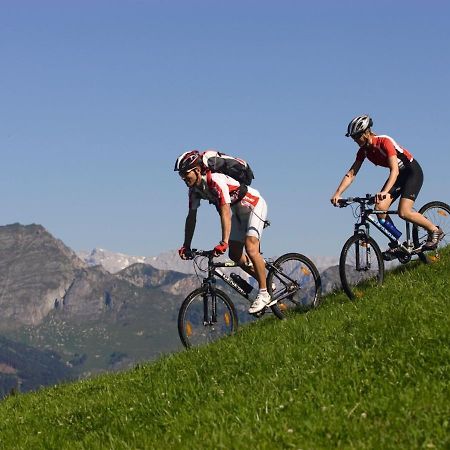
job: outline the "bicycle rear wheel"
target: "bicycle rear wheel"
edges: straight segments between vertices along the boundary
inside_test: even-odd
[[[363,234],[358,234],[350,237],[345,243],[341,252],[339,264],[339,270],[342,286],[345,292],[350,299],[361,298],[365,288],[371,287],[382,284],[384,279],[384,264],[381,251],[374,239]]]
[[[275,315],[280,318],[285,318],[292,310],[307,310],[318,306],[321,298],[321,281],[319,272],[313,262],[304,255],[297,253],[289,253],[279,257],[273,264],[274,267],[269,270],[267,278],[267,287],[271,297],[278,300],[276,304],[271,307]]]
[[[440,227],[444,231],[445,235],[438,245],[437,249],[428,255],[424,253],[419,253],[419,258],[425,263],[429,263],[435,261],[439,257],[438,250],[450,244],[450,207],[448,204],[438,201],[433,201],[424,205],[419,211],[419,212],[434,224]],[[420,247],[427,239],[428,235],[428,231],[414,224],[413,227],[413,241],[416,248]]]
[[[229,297],[222,291],[214,288],[210,289],[202,287],[189,294],[182,304],[178,316],[178,329],[180,338],[184,346],[188,348],[205,344],[212,342],[222,337],[233,334],[238,329],[238,318],[233,304]]]

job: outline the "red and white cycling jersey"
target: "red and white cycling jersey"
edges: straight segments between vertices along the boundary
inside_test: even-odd
[[[241,187],[240,183],[227,175],[220,173],[214,173],[207,171],[205,175],[202,175],[202,181],[200,185],[189,189],[189,209],[195,210],[200,206],[200,202],[203,198],[218,207],[228,204],[235,205],[237,202],[241,206],[251,208],[256,206],[260,198],[259,192],[251,187],[247,187],[247,192],[243,198],[238,202]]]
[[[362,162],[367,157],[373,164],[385,167],[389,167],[388,158],[391,156],[396,156],[397,158],[399,168],[401,169],[409,164],[414,159],[411,153],[407,150],[398,145],[394,139],[385,135],[372,136],[372,143],[360,148],[357,153],[356,160]]]

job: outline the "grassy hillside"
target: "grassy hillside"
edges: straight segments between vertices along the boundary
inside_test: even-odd
[[[0,403],[0,448],[115,449],[178,448],[203,449],[326,449],[333,448],[376,449],[449,448],[450,397],[449,392],[449,295],[450,252],[447,248],[439,262],[427,266],[414,263],[388,275],[384,287],[366,292],[365,297],[351,304],[341,292],[328,296],[320,309],[282,322],[274,318],[259,321],[243,328],[236,336],[198,350],[186,351],[160,359],[155,363],[139,366],[133,370],[8,398]]]

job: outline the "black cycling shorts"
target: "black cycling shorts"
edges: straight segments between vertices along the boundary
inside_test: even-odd
[[[409,199],[415,201],[419,193],[423,183],[423,173],[421,167],[417,161],[414,160],[403,168],[400,172],[394,185],[389,192],[395,201],[399,197]]]

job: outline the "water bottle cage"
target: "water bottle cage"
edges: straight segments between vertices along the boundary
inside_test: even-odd
[[[253,286],[252,286],[244,279],[237,274],[231,272],[230,277],[246,294],[248,294],[253,290]]]

